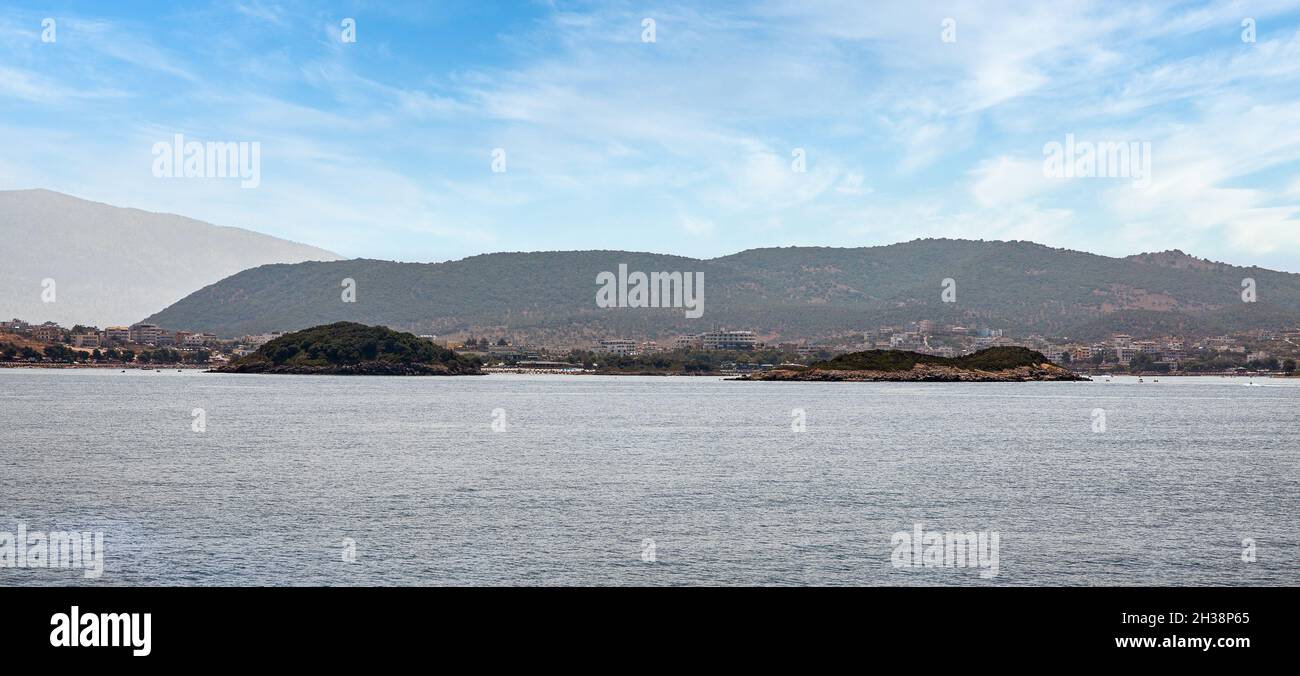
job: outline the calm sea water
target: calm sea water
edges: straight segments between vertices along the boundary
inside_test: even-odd
[[[493,376],[470,378],[297,377],[137,371],[0,369],[0,531],[101,530],[107,542],[104,576],[87,581],[79,571],[0,568],[0,585],[1171,585],[1295,585],[1300,566],[1300,381],[1203,378],[1081,383],[976,384],[745,383],[709,378]],[[999,575],[988,580],[969,568],[894,568],[890,536],[919,522],[934,531],[998,531]],[[806,432],[793,432],[793,408],[805,411]],[[1245,538],[1254,538],[1256,562],[1242,562]],[[192,430],[195,408],[205,411],[206,432]],[[1095,409],[1105,410],[1105,432],[1094,432]],[[345,561],[345,540],[355,541],[355,561]]]

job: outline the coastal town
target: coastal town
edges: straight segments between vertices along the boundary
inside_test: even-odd
[[[989,327],[942,326],[923,320],[900,326],[883,326],[829,339],[797,342],[766,340],[755,331],[717,329],[664,341],[611,337],[578,344],[532,344],[506,335],[447,337],[424,334],[420,338],[480,360],[491,370],[582,371],[605,362],[639,360],[654,362],[667,355],[705,355],[700,371],[742,373],[770,370],[782,363],[810,363],[864,350],[899,350],[944,357],[959,357],[992,347],[1021,346],[1040,352],[1054,363],[1084,374],[1205,374],[1294,375],[1300,355],[1300,328],[1282,331],[1256,330],[1244,333],[1195,338],[1172,336],[1142,338],[1117,333],[1104,340],[1087,342],[1041,336],[1014,337]],[[0,363],[9,366],[64,366],[161,365],[200,368],[216,367],[251,353],[285,332],[274,332],[230,338],[200,332],[170,331],[151,323],[104,327],[82,326],[64,327],[52,322],[33,324],[17,318],[0,322]]]

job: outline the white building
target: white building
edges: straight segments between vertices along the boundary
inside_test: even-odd
[[[901,333],[894,333],[890,338],[890,347],[894,349],[920,349],[925,347],[925,340],[921,334],[914,332],[905,332]]]
[[[952,347],[946,346],[937,346],[933,347],[922,348],[921,353],[942,357],[952,358],[957,356],[956,352]]]
[[[755,349],[761,345],[753,331],[729,331],[724,329],[704,333],[701,337],[702,346],[706,350],[750,350]]]
[[[216,335],[209,333],[204,333],[200,334],[193,334],[184,336],[182,346],[189,348],[198,348],[213,344],[216,340]]]
[[[243,343],[255,349],[258,348],[274,339],[284,335],[283,332],[272,332],[265,334],[244,336],[242,340]]]

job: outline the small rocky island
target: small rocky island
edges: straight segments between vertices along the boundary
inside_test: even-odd
[[[478,358],[470,359],[409,333],[398,332],[383,326],[372,326],[351,322],[337,322],[287,334],[271,340],[255,352],[209,372],[237,373],[336,375],[482,375]]]
[[[889,381],[912,382],[1014,382],[1037,381],[1079,381],[1090,380],[1051,362],[1041,353],[1021,347],[992,347],[962,357],[950,358],[905,351],[873,350],[844,354],[829,360],[814,363],[809,366],[785,365],[770,371],[740,377],[735,380],[790,381]]]

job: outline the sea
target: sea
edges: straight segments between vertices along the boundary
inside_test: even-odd
[[[0,586],[611,585],[645,586],[856,585],[879,586],[1296,585],[1300,578],[1300,378],[1120,377],[1075,383],[850,383],[738,382],[720,378],[497,374],[474,377],[353,377],[248,375],[132,369],[0,369]],[[17,562],[19,528],[29,533],[102,533],[102,571]],[[970,534],[970,551],[953,534]]]

